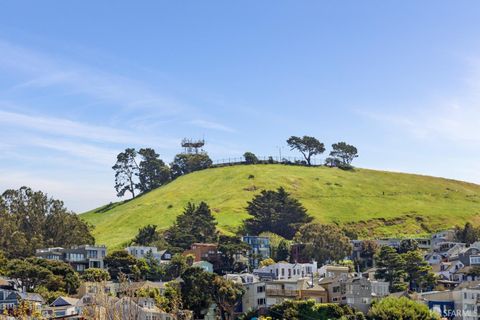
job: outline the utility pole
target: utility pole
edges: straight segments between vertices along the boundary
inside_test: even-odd
[[[277,149],[278,147],[279,157],[279,162],[283,161],[282,160],[282,152],[283,146],[276,146]]]

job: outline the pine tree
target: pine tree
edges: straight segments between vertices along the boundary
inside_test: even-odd
[[[189,202],[185,208],[184,213],[178,216],[173,226],[166,231],[166,239],[167,241],[174,251],[182,251],[189,248],[194,243],[199,242],[203,243],[210,242],[216,242],[217,237],[216,222],[209,207],[205,202],[201,202],[198,207],[194,204]]]
[[[269,190],[265,190],[255,197],[252,201],[248,203],[247,210],[252,217],[244,221],[244,227],[246,232],[252,234],[257,235],[263,232],[273,232],[287,239],[292,239],[299,228],[304,224],[311,222],[313,218],[309,216],[306,210],[299,201],[292,197],[281,187],[275,191]]]

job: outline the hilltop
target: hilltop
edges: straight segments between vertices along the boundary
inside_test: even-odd
[[[114,247],[118,247],[134,237],[140,227],[149,224],[155,224],[161,229],[167,228],[183,210],[188,201],[198,202],[203,200],[209,204],[217,219],[219,229],[226,233],[234,232],[248,216],[245,210],[247,202],[264,189],[274,189],[282,186],[303,204],[316,221],[326,223],[337,223],[357,231],[361,237],[373,237],[422,235],[436,230],[464,224],[467,220],[480,225],[480,185],[448,179],[418,175],[362,169],[347,171],[324,167],[310,167],[261,164],[263,165],[242,165],[202,170],[181,177],[168,184],[132,200],[114,203],[92,210],[81,215],[83,219],[95,226],[94,235],[98,243]]]

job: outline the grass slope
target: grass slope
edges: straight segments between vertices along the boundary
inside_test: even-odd
[[[234,231],[248,215],[244,209],[248,201],[263,189],[272,189],[282,186],[295,197],[299,199],[316,221],[328,223],[334,222],[354,229],[363,237],[418,235],[440,229],[462,224],[469,221],[480,225],[480,186],[469,183],[425,176],[361,169],[346,171],[323,167],[308,167],[273,165],[244,165],[203,170],[181,177],[167,185],[130,201],[116,203],[84,213],[81,217],[95,226],[94,234],[98,243],[114,247],[118,247],[135,236],[139,228],[147,224],[157,224],[161,229],[170,226],[188,201],[198,202],[202,200],[206,201],[214,212],[220,230],[227,233]]]

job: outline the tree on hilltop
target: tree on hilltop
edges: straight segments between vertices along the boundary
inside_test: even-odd
[[[313,137],[307,136],[300,137],[292,136],[287,140],[287,144],[290,146],[291,150],[298,150],[302,154],[306,161],[309,166],[311,165],[311,158],[316,155],[321,154],[326,150],[324,144],[317,139]]]
[[[163,185],[171,180],[171,171],[169,167],[159,158],[159,154],[156,153],[154,149],[150,148],[141,148],[138,152],[141,158],[139,165],[139,185],[142,192],[147,192],[159,187]]]
[[[245,152],[243,156],[246,164],[256,164],[260,161],[259,160],[255,154],[251,152]]]
[[[204,169],[209,168],[213,163],[208,154],[204,152],[199,153],[191,154],[177,154],[171,164],[172,175],[174,179],[175,178],[192,172],[197,171]]]
[[[351,168],[351,164],[354,159],[358,156],[358,151],[356,147],[348,144],[344,142],[339,142],[332,145],[332,150],[330,153],[330,157],[326,161],[326,165],[333,166],[347,169]]]

